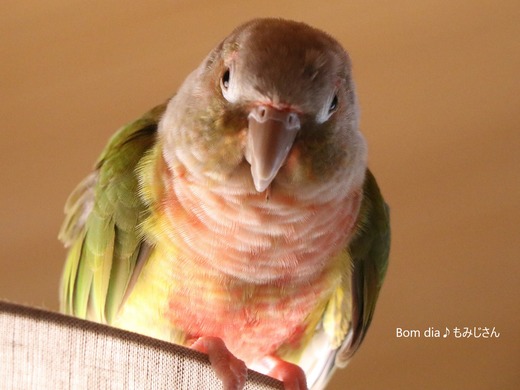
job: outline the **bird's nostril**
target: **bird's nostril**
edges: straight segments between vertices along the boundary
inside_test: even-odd
[[[300,124],[298,116],[296,113],[290,113],[287,117],[286,121],[287,125],[287,127],[292,129],[296,129],[300,127]]]

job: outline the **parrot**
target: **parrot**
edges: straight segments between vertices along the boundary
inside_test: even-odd
[[[368,165],[367,143],[359,128],[359,112],[350,56],[337,40],[325,32],[302,22],[276,18],[262,18],[243,23],[222,40],[184,80],[172,97],[119,130],[111,137],[92,170],[70,195],[65,205],[65,218],[58,236],[67,249],[60,290],[60,309],[64,313],[178,344],[206,353],[215,372],[226,390],[243,388],[249,368],[281,380],[286,389],[324,389],[337,367],[344,367],[358,349],[370,325],[387,268],[390,245],[389,208]]]

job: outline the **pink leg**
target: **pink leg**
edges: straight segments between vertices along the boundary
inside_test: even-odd
[[[208,354],[211,365],[217,376],[223,383],[224,390],[242,390],[245,384],[247,377],[247,368],[244,362],[233,355],[226,347],[222,339],[215,337],[199,337],[191,346],[191,348],[200,352]]]
[[[285,361],[276,356],[266,356],[252,366],[253,369],[277,379],[284,383],[285,390],[307,390],[306,376],[303,370],[297,365]]]

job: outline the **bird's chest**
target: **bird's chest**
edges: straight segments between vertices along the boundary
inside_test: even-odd
[[[127,304],[126,317],[133,317],[133,330],[179,343],[189,344],[189,340],[202,336],[220,336],[232,352],[247,361],[273,353],[284,346],[293,347],[300,343],[307,327],[316,325],[316,318],[324,306],[329,295],[339,282],[341,273],[335,260],[350,238],[359,208],[361,193],[357,191],[339,201],[316,205],[310,204],[300,205],[290,200],[271,199],[268,204],[262,195],[249,199],[227,199],[207,193],[202,194],[176,189],[163,200],[163,208],[149,228],[148,234],[155,240],[153,253],[142,273]]]
[[[187,340],[203,336],[220,336],[232,352],[246,361],[273,353],[283,346],[298,346],[308,326],[315,326],[315,316],[322,310],[330,294],[339,282],[341,273],[338,269],[337,256],[349,240],[359,209],[359,193],[355,194],[341,203],[317,206],[278,205],[273,202],[267,206],[264,198],[257,203],[249,202],[246,208],[243,202],[221,202],[217,199],[206,198],[206,203],[185,201],[189,207],[174,207],[178,198],[167,203],[171,207],[164,213],[172,228],[168,233],[170,261],[168,267],[170,285],[167,308],[167,316],[172,327],[181,330]]]

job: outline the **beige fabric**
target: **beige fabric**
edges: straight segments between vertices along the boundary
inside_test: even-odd
[[[54,313],[0,301],[0,389],[184,389],[222,389],[221,383],[216,377],[206,356],[195,351],[140,335],[98,324]],[[250,371],[246,389],[283,389],[281,383],[271,378]]]

